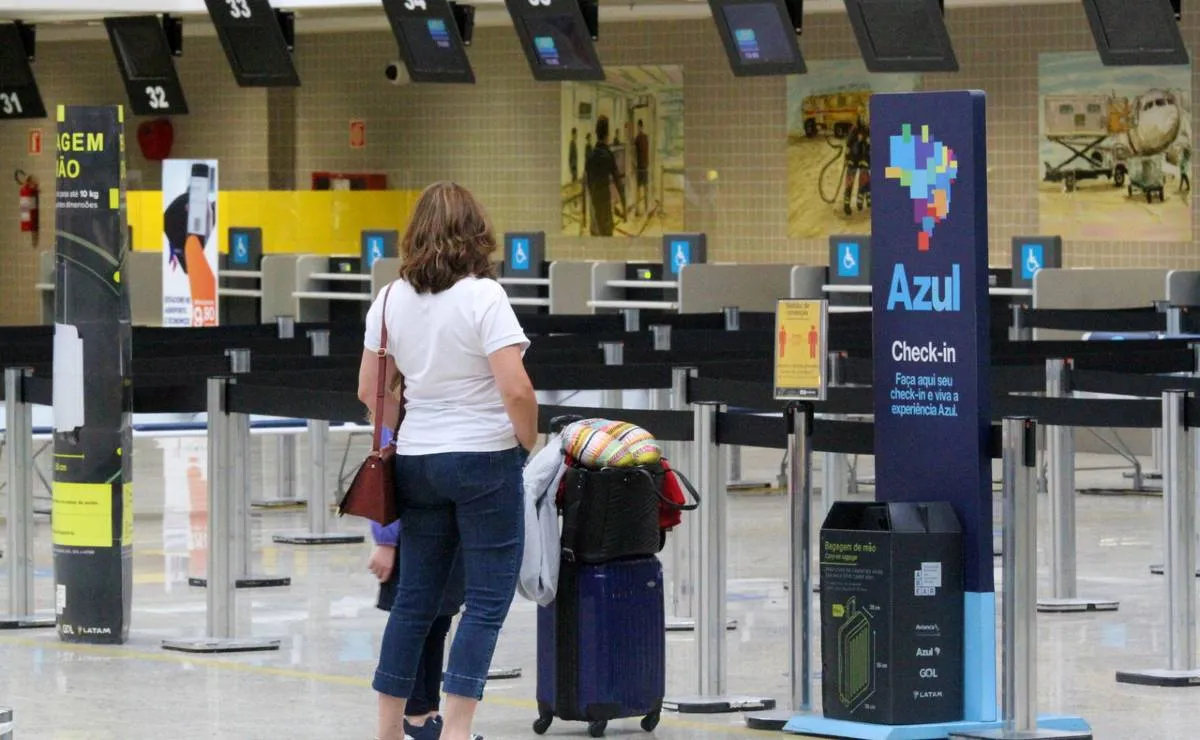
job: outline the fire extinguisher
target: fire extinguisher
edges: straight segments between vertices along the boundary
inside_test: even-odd
[[[19,194],[20,216],[20,232],[31,234],[34,246],[36,247],[39,229],[39,187],[35,178],[18,169],[15,173],[15,178],[20,187]]]

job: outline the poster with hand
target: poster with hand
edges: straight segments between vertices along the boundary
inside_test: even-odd
[[[163,223],[163,302],[162,325],[168,327],[187,327],[216,326],[218,322],[217,286],[219,215],[217,207],[218,185],[218,162],[214,160],[165,160],[163,164],[162,189],[164,214]]]

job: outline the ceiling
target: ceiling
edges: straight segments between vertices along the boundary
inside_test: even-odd
[[[102,37],[104,32],[97,20],[106,15],[168,12],[186,17],[207,15],[203,0],[0,0],[0,19],[17,20],[39,24],[38,39],[47,41]],[[388,25],[379,0],[270,0],[273,7],[295,11],[298,33],[387,30]],[[643,20],[674,20],[708,17],[709,11],[706,0],[601,0],[601,20],[608,22]],[[1077,3],[1081,0],[944,0],[947,10],[1041,4]],[[510,21],[502,0],[465,0],[477,6],[476,26],[508,25]],[[844,0],[804,0],[804,14],[845,12]],[[184,23],[185,33],[189,35],[211,35],[213,31],[209,23]]]

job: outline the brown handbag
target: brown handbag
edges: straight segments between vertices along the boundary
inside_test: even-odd
[[[386,324],[386,307],[391,285],[385,291],[382,309],[383,318],[380,345],[378,352],[377,389],[372,447],[371,451],[359,469],[338,506],[338,516],[349,514],[372,520],[387,527],[400,517],[400,508],[396,489],[393,460],[395,452],[394,441],[386,447],[381,446],[387,371],[387,352],[388,332]],[[400,409],[396,427],[397,432],[405,414],[403,395],[404,385],[402,376]]]

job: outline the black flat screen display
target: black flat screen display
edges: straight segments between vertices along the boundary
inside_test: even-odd
[[[727,52],[732,70],[736,76],[799,74],[806,70],[786,8],[780,0],[711,0],[713,15]]]
[[[844,0],[867,69],[872,72],[957,71],[959,67],[944,20],[939,0]]]
[[[424,0],[420,2],[406,2],[402,0],[384,0],[384,6],[411,80],[415,82],[474,83],[475,79],[454,14],[447,0]]]
[[[236,81],[242,87],[298,87],[300,82],[287,41],[277,15],[267,0],[206,0],[206,4]]]
[[[1085,0],[1084,5],[1095,42],[1103,64],[1116,66],[1133,65],[1183,65],[1189,63],[1189,57],[1170,0]]]
[[[166,34],[158,17],[153,15],[105,18],[104,22],[122,75],[133,112],[137,115],[160,115],[187,114],[188,108],[174,65]]]
[[[41,118],[46,116],[46,110],[26,55],[20,32],[15,24],[0,24],[0,120]]]
[[[544,4],[532,5],[526,0],[505,0],[535,79],[544,81],[603,80],[604,74],[595,51],[591,32],[587,26],[579,0],[550,0]]]

